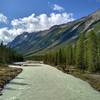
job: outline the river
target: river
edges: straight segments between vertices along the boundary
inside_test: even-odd
[[[22,69],[23,67],[23,72],[20,74],[13,80],[7,85],[6,85],[4,90],[2,91],[4,95],[0,96],[0,100],[100,100],[100,93],[96,91],[86,82],[72,76],[64,73],[60,71],[55,68],[48,65],[42,64],[35,64],[35,62],[32,66],[32,64],[28,66],[21,66]],[[13,67],[15,66],[10,66]]]

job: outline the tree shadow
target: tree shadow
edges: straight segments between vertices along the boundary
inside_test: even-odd
[[[16,79],[25,79],[21,77],[20,77],[16,77]]]
[[[30,85],[26,83],[14,82],[10,82],[10,84],[19,85],[23,86],[26,85]]]
[[[41,67],[41,65],[40,64],[34,65],[35,64],[31,64],[29,65],[27,64],[22,66],[27,67]]]
[[[6,87],[3,89],[7,90],[11,90],[12,91],[17,90],[17,89],[9,87]]]

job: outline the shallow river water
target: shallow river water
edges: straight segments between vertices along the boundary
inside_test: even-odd
[[[63,73],[55,68],[48,65],[40,64],[32,64],[34,65],[26,66],[22,66],[23,70],[24,71],[20,74],[13,80],[7,85],[6,85],[4,90],[2,91],[4,95],[0,96],[0,100],[100,100],[100,92],[95,91],[89,84],[79,79],[67,74]]]

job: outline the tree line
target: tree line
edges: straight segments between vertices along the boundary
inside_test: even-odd
[[[1,42],[0,47],[0,66],[2,64],[6,64],[19,61],[23,61],[23,56],[15,51],[8,47],[5,46],[7,45],[3,45],[3,42]]]
[[[60,66],[64,70],[69,67],[71,66],[75,66],[75,67],[80,69],[81,70],[86,70],[90,72],[95,72],[100,71],[100,35],[97,36],[95,32],[92,30],[88,32],[87,37],[84,33],[80,33],[79,37],[76,43],[67,45],[66,47],[62,48],[61,48],[58,50],[54,50],[47,53],[43,56],[39,58],[43,58],[41,60],[45,61],[44,62],[44,63],[56,66]]]

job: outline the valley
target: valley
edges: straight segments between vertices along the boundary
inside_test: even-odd
[[[97,10],[91,14],[88,15],[84,17],[68,23],[60,25],[56,25],[47,30],[37,32],[33,32],[31,33],[25,32],[22,34],[17,36],[12,42],[8,43],[8,46],[15,49],[16,50],[21,53],[26,57],[31,57],[35,55],[44,54],[49,51],[53,50],[57,50],[57,49],[65,47],[70,44],[75,44],[78,38],[80,33],[85,33],[83,34],[87,37],[88,32],[93,29],[93,30],[100,38],[100,9]]]
[[[46,0],[42,3],[38,0],[0,0],[0,100],[100,100],[100,2],[95,0],[62,0],[58,2],[55,0]]]

